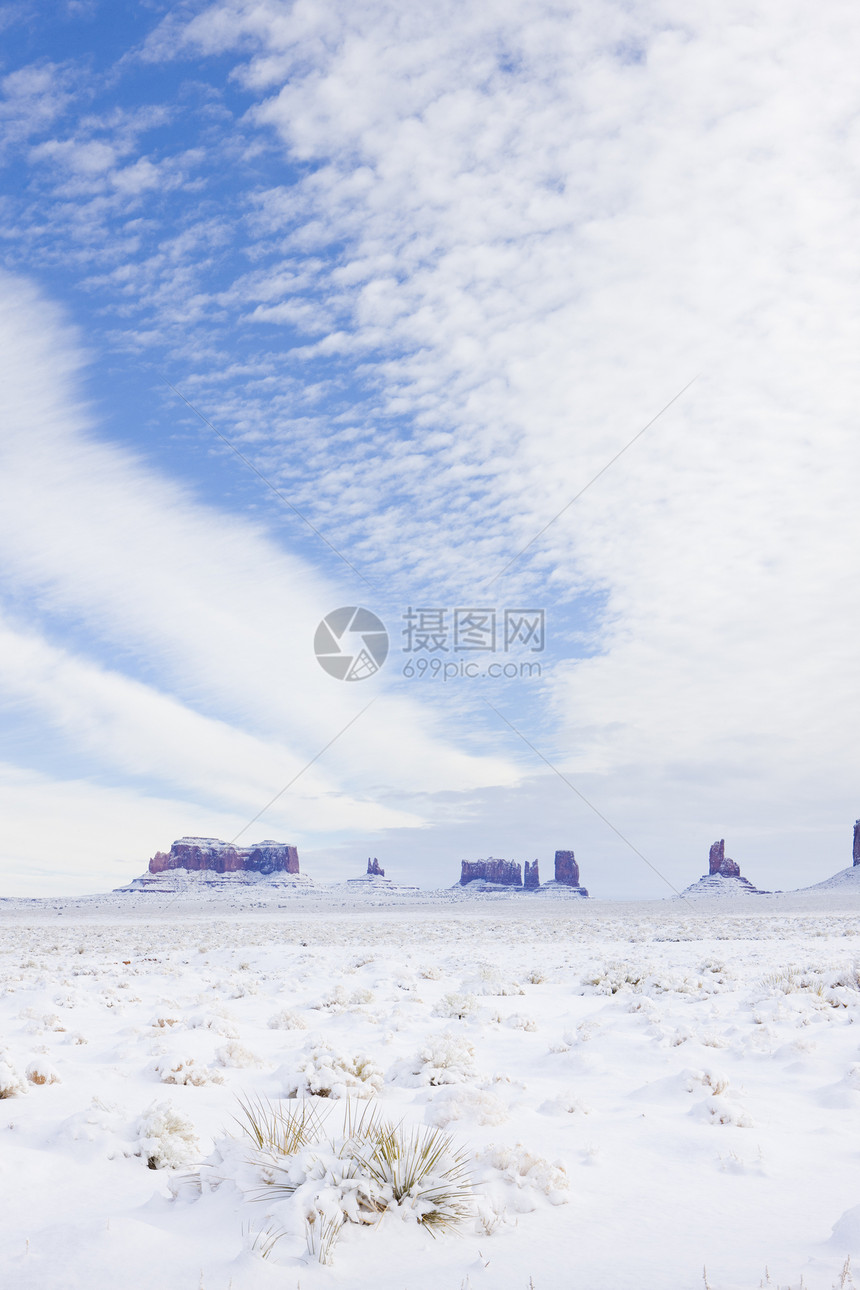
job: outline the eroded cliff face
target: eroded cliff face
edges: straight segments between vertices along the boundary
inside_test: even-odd
[[[853,848],[853,865],[856,866],[860,865],[860,820],[856,820],[854,827]]]
[[[252,872],[264,875],[279,873],[299,874],[300,870],[297,847],[268,840],[242,848],[213,838],[185,837],[174,842],[168,853],[157,852],[149,862],[149,873],[156,874],[175,869],[194,871],[206,870],[221,874],[235,872]]]
[[[485,860],[471,861],[461,860],[461,873],[460,884],[465,885],[477,879],[482,879],[499,885],[510,886],[522,886],[522,871],[519,862],[490,858]]]

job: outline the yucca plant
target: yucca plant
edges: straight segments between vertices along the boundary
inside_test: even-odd
[[[374,1122],[365,1144],[358,1147],[355,1156],[362,1168],[381,1189],[389,1189],[397,1206],[409,1201],[416,1210],[418,1221],[433,1235],[456,1227],[472,1214],[472,1179],[467,1167],[468,1156],[465,1152],[456,1150],[451,1135],[436,1127],[405,1129],[402,1123]]]
[[[251,1199],[260,1201],[296,1193],[323,1161],[330,1187],[347,1185],[336,1214],[314,1202],[305,1224],[308,1249],[322,1263],[329,1263],[341,1228],[347,1222],[376,1223],[389,1208],[408,1205],[418,1222],[434,1236],[457,1226],[473,1214],[472,1182],[467,1166],[468,1154],[456,1149],[451,1135],[438,1128],[407,1129],[402,1123],[383,1119],[378,1106],[346,1100],[341,1131],[324,1141],[327,1116],[309,1102],[290,1103],[285,1110],[259,1098],[240,1101],[241,1112],[234,1120],[260,1153],[264,1185]],[[259,1242],[259,1250],[266,1258],[281,1235],[265,1232]]]
[[[314,1105],[303,1100],[286,1106],[274,1106],[271,1102],[260,1097],[244,1099],[239,1097],[240,1115],[233,1118],[245,1134],[252,1140],[259,1150],[285,1156],[292,1156],[305,1145],[321,1140],[325,1118]]]
[[[306,1219],[305,1224],[306,1242],[309,1253],[322,1265],[330,1265],[332,1261],[333,1249],[345,1220],[344,1215],[325,1216],[321,1211],[313,1211]]]
[[[274,1249],[285,1234],[284,1229],[276,1227],[270,1223],[251,1236],[250,1224],[247,1234],[249,1249],[260,1254],[261,1258],[268,1259]]]

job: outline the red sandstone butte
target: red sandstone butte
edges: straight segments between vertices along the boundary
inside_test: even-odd
[[[525,861],[524,886],[525,889],[533,890],[539,888],[540,884],[538,859],[536,859],[532,862]]]
[[[709,854],[709,875],[720,874],[726,877],[737,878],[741,877],[739,865],[730,858],[725,857],[725,843],[722,839],[712,844]]]
[[[156,874],[169,870],[208,871],[217,873],[252,872],[268,875],[278,872],[296,874],[300,873],[297,847],[268,840],[245,847],[238,847],[214,838],[185,837],[173,842],[169,853],[157,852],[149,862],[149,873]]]
[[[579,869],[573,851],[557,850],[555,854],[555,881],[564,885],[576,887],[580,885]]]
[[[522,886],[521,866],[519,862],[490,858],[485,860],[471,861],[461,860],[461,872],[460,885],[466,885],[470,882],[478,879],[482,879],[495,884],[507,886]]]

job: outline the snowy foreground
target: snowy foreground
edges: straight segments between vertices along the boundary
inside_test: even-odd
[[[820,1290],[855,1284],[844,1261],[860,1264],[860,911],[855,897],[820,896],[814,905],[782,898],[688,907],[677,900],[636,906],[523,898],[328,902],[286,896],[271,905],[125,895],[98,901],[0,901],[2,988],[0,992],[0,1285],[18,1290],[285,1290],[346,1287],[401,1290],[748,1290],[768,1284]],[[384,1119],[402,1123],[401,1144],[441,1129],[444,1154],[411,1194],[400,1194],[361,1132]],[[318,1118],[288,1153],[259,1148],[241,1128],[241,1097],[263,1116],[270,1105]],[[427,1222],[451,1169],[460,1226],[433,1234]]]

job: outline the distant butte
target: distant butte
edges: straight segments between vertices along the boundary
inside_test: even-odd
[[[465,886],[474,881],[482,881],[500,886],[522,887],[522,870],[519,862],[490,858],[476,861],[461,860],[461,870],[460,885]]]
[[[173,843],[168,853],[158,852],[149,860],[149,874],[160,874],[170,870],[207,871],[222,874],[248,872],[263,875],[278,873],[299,874],[299,858],[296,846],[267,840],[244,847],[238,847],[215,838],[183,837]]]
[[[520,891],[554,893],[587,898],[589,892],[580,885],[579,869],[572,850],[560,850],[555,853],[554,878],[545,884],[541,885],[538,860],[526,861],[524,877],[520,862],[490,857],[484,860],[471,861],[461,860],[461,875],[459,885],[466,888],[473,883],[477,884],[476,890],[488,890],[507,888]]]
[[[734,878],[741,878],[740,867],[731,859],[725,857],[725,840],[721,839],[711,845],[709,856],[709,875],[720,874],[725,877]]]
[[[745,878],[741,874],[739,865],[733,860],[725,855],[725,840],[721,839],[711,845],[709,853],[709,872],[683,891],[681,896],[706,896],[710,895],[727,896],[738,894],[764,894]]]
[[[554,878],[544,885],[541,890],[551,892],[564,889],[566,895],[588,898],[588,890],[580,885],[580,873],[578,864],[573,850],[556,850],[554,857]]]

